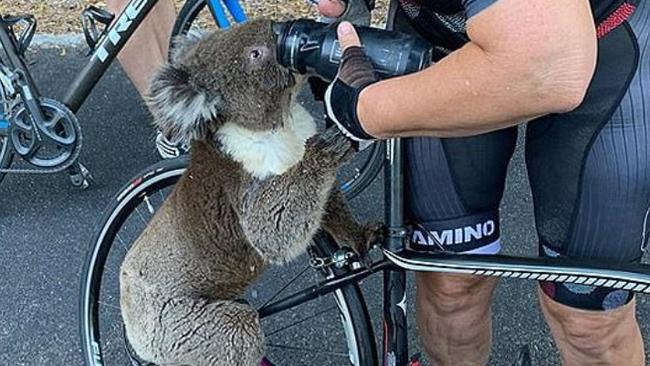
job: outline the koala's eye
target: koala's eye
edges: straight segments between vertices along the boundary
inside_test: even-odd
[[[257,59],[261,57],[262,56],[262,52],[256,49],[255,49],[251,51],[250,54],[251,59]]]
[[[259,46],[255,47],[251,47],[248,51],[248,56],[249,60],[253,62],[257,62],[261,61],[265,59],[269,52],[268,48],[262,46]]]

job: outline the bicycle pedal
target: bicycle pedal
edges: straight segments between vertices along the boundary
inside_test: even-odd
[[[87,189],[90,185],[90,184],[94,179],[90,172],[85,166],[78,162],[78,166],[73,170],[76,171],[68,176],[73,186],[77,187],[83,190]]]
[[[106,10],[90,5],[82,13],[81,17],[82,27],[85,39],[90,49],[87,56],[93,53],[97,44],[98,44],[101,38],[105,36],[109,26],[115,17],[114,14]],[[101,26],[101,29],[97,26],[98,22]]]

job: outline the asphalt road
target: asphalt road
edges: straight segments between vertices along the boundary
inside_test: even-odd
[[[156,161],[150,117],[134,90],[118,67],[112,67],[99,84],[79,114],[84,134],[84,146],[81,158],[93,173],[96,182],[87,190],[81,191],[71,186],[64,174],[8,176],[0,186],[0,324],[0,365],[81,365],[77,317],[79,278],[90,237],[109,197],[132,176],[146,166]],[[494,307],[494,347],[491,365],[509,365],[520,346],[530,345],[536,366],[558,364],[557,354],[540,315],[536,300],[534,283],[525,281],[501,282]],[[502,211],[503,226],[502,230],[508,253],[536,254],[531,200],[519,149],[511,169]],[[31,58],[38,61],[34,66],[34,73],[44,95],[60,98],[84,60],[82,50],[60,49],[40,49],[32,54]],[[381,184],[377,182],[354,203],[363,218],[382,217],[382,212],[376,203],[381,201]],[[381,310],[379,275],[363,283],[363,289],[377,329]],[[639,316],[645,335],[650,329],[650,308],[644,296],[640,299]],[[418,348],[414,326],[410,333],[413,352]],[[409,314],[411,325],[415,325],[411,297]],[[320,339],[303,339],[317,345]],[[409,292],[413,294],[412,279]]]

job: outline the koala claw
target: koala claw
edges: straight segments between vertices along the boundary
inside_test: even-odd
[[[380,222],[376,223],[366,224],[363,228],[363,236],[360,241],[355,244],[353,249],[357,254],[362,265],[367,268],[372,265],[372,259],[368,255],[369,250],[376,244],[381,244],[387,236],[387,228],[385,224]]]
[[[367,249],[372,248],[373,245],[383,243],[388,233],[388,229],[386,225],[382,222],[376,222],[374,223],[366,224],[364,227],[364,235],[365,245]]]

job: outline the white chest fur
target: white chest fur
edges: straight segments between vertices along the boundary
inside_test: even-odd
[[[313,118],[300,104],[295,103],[282,129],[271,131],[252,131],[232,123],[227,123],[219,129],[217,134],[225,152],[231,156],[234,160],[242,164],[245,170],[258,179],[264,179],[270,176],[282,174],[302,159],[305,149],[305,141],[316,133],[316,126]]]

